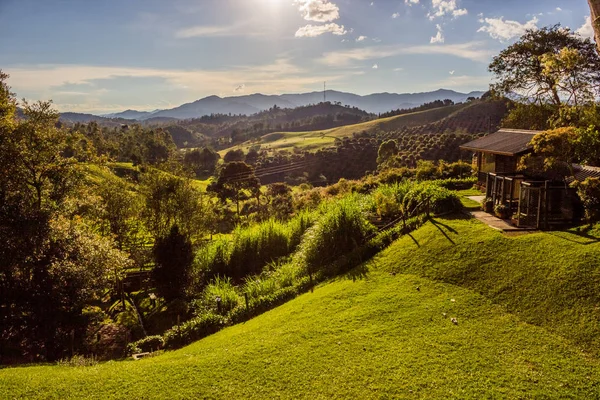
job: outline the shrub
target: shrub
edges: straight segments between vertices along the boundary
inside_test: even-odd
[[[595,222],[600,220],[600,178],[588,178],[581,182],[576,182],[572,185],[577,189],[577,193],[582,201],[585,212],[586,219],[590,222]]]
[[[164,346],[168,349],[176,348],[193,342],[203,338],[220,330],[225,326],[227,321],[223,316],[208,312],[197,317],[196,317],[170,329],[164,335]]]
[[[426,212],[428,206],[431,213],[438,215],[458,211],[462,209],[462,204],[459,198],[455,193],[432,182],[422,182],[413,186],[407,193],[404,199],[404,209],[409,216],[415,216]]]
[[[165,344],[163,337],[158,335],[148,336],[135,342],[127,344],[127,351],[129,355],[144,352],[151,352],[163,349]]]
[[[416,174],[416,180],[428,180],[435,179],[438,173],[438,169],[432,161],[419,160],[417,163]]]

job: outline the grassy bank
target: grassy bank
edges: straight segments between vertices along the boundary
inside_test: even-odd
[[[570,336],[563,326],[572,325],[571,331],[585,331],[586,311],[593,302],[584,286],[598,287],[590,267],[582,266],[598,250],[596,242],[573,233],[536,234],[508,238],[474,221],[444,219],[429,223],[413,234],[398,241],[370,262],[347,275],[328,283],[250,321],[226,329],[180,350],[139,361],[111,362],[89,367],[42,366],[0,370],[0,398],[409,398],[459,399],[502,398],[595,398],[599,396],[600,365],[594,357],[581,352],[573,336],[570,341],[558,335]],[[513,258],[532,249],[547,253],[543,261],[525,263],[521,269],[504,257],[493,265],[494,250],[514,246]],[[575,284],[575,274],[582,274],[593,281]],[[543,320],[544,312],[556,313],[552,317],[556,327]],[[559,298],[542,300],[544,296],[556,296],[558,290]]]

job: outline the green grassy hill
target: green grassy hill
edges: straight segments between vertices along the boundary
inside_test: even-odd
[[[597,270],[600,245],[595,237],[577,232],[550,232],[508,237],[472,220],[450,218],[435,221],[397,242],[351,275],[321,285],[313,291],[243,324],[233,326],[183,349],[140,361],[111,362],[89,367],[37,366],[0,370],[0,398],[310,398],[410,398],[449,399],[514,398],[600,398],[600,364],[595,354],[581,350],[596,348],[600,315],[597,291],[600,275]]]
[[[360,133],[364,131],[368,132],[379,129],[387,131],[424,125],[441,120],[468,106],[466,103],[452,106],[439,108],[397,116],[386,118],[378,119],[358,124],[348,125],[320,131],[294,132],[277,132],[268,134],[261,137],[259,142],[248,142],[223,150],[219,152],[222,156],[230,150],[235,150],[241,148],[246,152],[253,145],[260,143],[263,149],[270,150],[287,150],[291,151],[295,148],[299,148],[305,150],[317,150],[325,147],[332,146],[336,138],[352,137],[353,133]]]

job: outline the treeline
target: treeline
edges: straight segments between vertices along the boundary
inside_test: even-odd
[[[436,100],[432,102],[423,104],[423,105],[417,107],[405,109],[400,109],[394,110],[384,113],[379,113],[379,118],[386,118],[395,116],[408,114],[421,111],[424,111],[436,108],[451,106],[455,104],[453,100],[447,99],[443,100]],[[475,100],[475,98],[472,99]]]

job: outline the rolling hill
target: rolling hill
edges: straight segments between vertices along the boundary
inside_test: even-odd
[[[294,132],[277,132],[264,135],[257,141],[249,141],[218,152],[222,155],[233,149],[242,149],[246,152],[252,145],[261,144],[261,149],[273,151],[278,150],[286,150],[291,151],[295,148],[312,151],[332,146],[337,138],[352,137],[354,133],[381,131],[388,132],[431,124],[446,118],[461,110],[468,108],[470,104],[459,104],[453,106],[445,107],[385,118],[377,119],[357,124],[348,125],[320,131]]]
[[[575,331],[597,333],[598,317],[593,305],[597,299],[588,289],[597,285],[599,275],[588,263],[600,246],[597,239],[583,238],[579,232],[539,233],[509,238],[473,220],[451,218],[436,220],[397,242],[360,268],[358,273],[331,281],[259,317],[224,330],[180,350],[137,361],[110,362],[87,367],[35,366],[0,370],[0,398],[88,398],[92,399],[135,398],[378,398],[476,399],[487,398],[598,398],[600,394],[600,364],[596,354],[581,350],[597,347],[591,335],[579,337]]]

